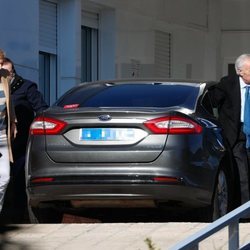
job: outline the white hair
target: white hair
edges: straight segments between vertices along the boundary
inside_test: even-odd
[[[241,55],[236,59],[235,64],[235,69],[237,74],[239,74],[239,72],[247,61],[250,61],[250,54],[243,54]]]

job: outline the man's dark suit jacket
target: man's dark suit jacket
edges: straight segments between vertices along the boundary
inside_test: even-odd
[[[228,141],[229,145],[232,147],[234,146],[238,138],[240,130],[241,120],[240,122],[241,106],[241,100],[239,75],[234,75],[232,76],[223,77],[218,84],[215,85],[211,90],[211,95],[214,107],[218,107],[219,116],[219,120],[223,129],[223,132]]]

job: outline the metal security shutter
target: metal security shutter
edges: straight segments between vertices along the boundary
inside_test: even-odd
[[[57,4],[53,2],[42,0],[40,0],[39,19],[39,41],[40,51],[56,54],[57,46]]]
[[[155,31],[155,75],[158,77],[171,77],[171,35],[172,34],[159,31]]]
[[[82,25],[88,27],[95,29],[98,29],[99,23],[99,17],[98,13],[91,12],[86,10],[85,10],[83,11],[82,12]]]

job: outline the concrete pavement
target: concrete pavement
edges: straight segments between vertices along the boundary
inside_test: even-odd
[[[76,250],[80,249],[87,250],[164,250],[169,248],[181,240],[195,233],[206,226],[206,223],[169,222],[165,223],[73,223],[51,224],[27,224],[13,225],[13,229],[1,235],[1,244],[5,245],[1,249],[8,250],[12,249],[33,250]],[[228,229],[226,228],[207,239],[199,245],[199,249],[219,249],[221,250],[228,249]],[[250,223],[240,223],[240,247],[250,242]]]

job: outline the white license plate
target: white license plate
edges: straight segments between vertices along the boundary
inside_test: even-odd
[[[147,134],[146,132],[140,129],[128,128],[83,128],[81,129],[80,130],[80,140],[83,141],[133,141],[138,138],[138,134],[141,137],[143,134],[145,137],[145,133]]]

